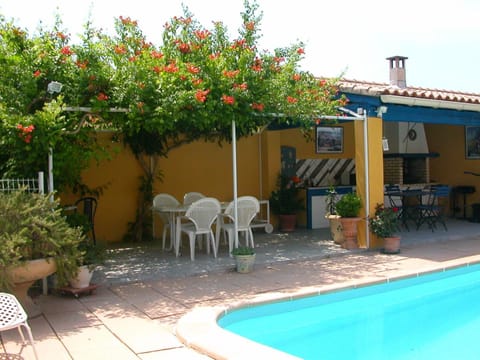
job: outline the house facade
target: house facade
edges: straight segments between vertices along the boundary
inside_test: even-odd
[[[304,194],[308,207],[298,218],[299,227],[315,228],[315,222],[321,223],[324,212],[324,202],[311,200],[317,189],[325,189],[332,185],[356,190],[365,202],[359,232],[360,245],[367,247],[380,247],[381,241],[368,234],[366,217],[373,212],[376,204],[384,201],[384,185],[393,183],[408,186],[423,186],[434,183],[447,184],[455,188],[474,192],[452,195],[451,216],[472,217],[472,204],[480,203],[480,176],[475,176],[480,170],[480,94],[470,94],[444,90],[428,89],[407,86],[404,56],[388,58],[390,69],[390,83],[384,84],[344,79],[340,83],[340,90],[350,99],[347,107],[350,111],[366,115],[357,120],[337,121],[335,134],[327,130],[322,141],[322,129],[312,129],[311,141],[307,141],[299,129],[272,130],[268,128],[254,135],[237,141],[238,195],[253,195],[260,199],[268,199],[281,169],[288,169],[304,180],[306,187]],[[84,181],[91,187],[104,186],[95,221],[97,238],[111,242],[120,241],[136,215],[141,169],[132,153],[120,143],[111,143],[112,133],[97,133],[99,140],[111,147],[112,158],[93,165],[83,175]],[[160,159],[161,180],[154,182],[154,193],[167,192],[181,200],[185,192],[198,191],[226,202],[233,198],[232,145],[198,141],[172,150],[167,158]],[[63,203],[73,202],[74,196],[63,195]],[[271,222],[277,223],[274,215]],[[161,234],[161,227],[155,232]]]

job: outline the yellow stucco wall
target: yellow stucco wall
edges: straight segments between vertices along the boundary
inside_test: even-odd
[[[120,143],[111,143],[112,133],[104,132],[97,134],[99,141],[111,149],[111,160],[103,160],[99,165],[93,162],[90,169],[83,174],[84,181],[91,187],[107,186],[100,197],[96,218],[96,233],[98,239],[111,242],[121,241],[127,231],[128,223],[134,221],[137,207],[139,180],[141,168],[131,152]],[[312,159],[330,157],[354,157],[355,151],[354,128],[352,123],[344,123],[344,152],[340,154],[315,154],[315,142],[307,142],[300,129],[293,129],[277,131],[266,131],[237,142],[237,157],[238,195],[251,195],[267,200],[275,184],[280,168],[280,149],[282,145],[295,147],[298,159]],[[154,185],[154,193],[167,192],[182,200],[184,192],[197,191],[227,201],[233,199],[232,154],[232,145],[227,143],[220,147],[217,143],[197,142],[184,145],[171,151],[168,157],[159,159],[159,167],[163,173],[163,181],[156,181]],[[77,196],[62,194],[62,203],[72,203]],[[306,226],[306,217],[305,212],[299,215],[299,226]],[[272,213],[272,223],[276,223],[275,217]],[[162,229],[157,226],[157,234]]]
[[[468,171],[480,173],[480,160],[466,159],[465,150],[465,126],[434,124],[425,124],[425,130],[430,153],[435,152],[439,153],[439,157],[430,159],[430,173],[431,181],[452,186],[475,186],[476,190],[474,194],[467,195],[467,204],[480,203],[480,176],[473,176],[468,174],[464,174],[464,171]],[[471,216],[471,207],[467,205],[467,217]],[[458,216],[463,215],[463,208],[461,212],[456,214]]]

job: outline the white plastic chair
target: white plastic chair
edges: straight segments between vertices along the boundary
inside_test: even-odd
[[[155,213],[159,216],[163,223],[162,242],[162,249],[165,250],[165,247],[167,231],[172,229],[174,225],[172,222],[171,214],[167,212],[159,211],[162,207],[175,207],[180,205],[180,203],[173,195],[162,193],[155,196],[153,200],[153,205],[152,210],[153,214],[152,214],[155,219]],[[153,238],[155,238],[155,224],[153,220]],[[170,241],[169,249],[171,249],[173,245],[172,241]],[[170,234],[171,239],[173,234]]]
[[[251,196],[242,196],[237,199],[237,233],[244,233],[246,241],[246,246],[254,247],[254,241],[251,223],[260,210],[259,200]],[[235,235],[234,201],[231,201],[223,213],[218,215],[216,231],[216,237],[217,241],[216,245],[218,249],[221,231],[228,236],[229,252],[230,257],[234,246],[239,247],[238,236],[234,245]]]
[[[221,208],[220,202],[217,199],[209,197],[205,197],[191,204],[187,210],[184,216],[177,217],[175,250],[177,258],[179,255],[179,251],[182,233],[186,233],[189,237],[190,249],[190,255],[192,262],[195,258],[195,241],[198,235],[205,235],[207,242],[207,253],[210,253],[210,244],[212,245],[215,259],[217,255],[217,251],[214,234],[212,230],[212,225],[220,212]]]
[[[189,193],[185,193],[184,197],[183,202],[185,205],[189,205],[198,200],[206,197],[205,195],[199,192],[187,192]]]
[[[36,351],[32,334],[31,329],[27,321],[27,315],[21,305],[16,298],[16,297],[10,294],[1,292],[0,295],[0,331],[4,331],[12,329],[17,328],[20,335],[24,344],[26,344],[25,338],[22,329],[23,326],[26,329],[28,337],[34,353],[35,359],[39,359]]]

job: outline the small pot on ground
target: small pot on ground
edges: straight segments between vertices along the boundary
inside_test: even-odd
[[[69,283],[72,288],[78,289],[85,288],[89,286],[94,272],[93,268],[87,265],[83,265],[79,267],[79,271],[76,277],[72,279],[69,280]]]
[[[233,249],[232,254],[235,259],[236,263],[236,268],[237,272],[242,273],[250,273],[253,269],[255,261],[255,257],[256,257],[254,249],[250,247],[240,247]]]
[[[342,218],[338,215],[328,215],[325,217],[329,220],[331,236],[334,242],[335,243],[340,245],[343,244],[343,243],[345,239],[343,233],[341,222],[340,219]]]
[[[386,254],[398,254],[400,251],[400,244],[401,240],[400,236],[391,236],[393,237],[388,237],[384,238],[384,247],[383,252]]]
[[[296,225],[297,215],[295,214],[291,214],[289,215],[279,215],[279,230],[285,232],[290,232],[295,231]]]

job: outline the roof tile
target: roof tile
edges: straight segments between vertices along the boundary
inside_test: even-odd
[[[374,96],[387,95],[393,95],[407,97],[423,98],[435,100],[440,100],[476,104],[480,104],[480,94],[461,92],[439,89],[432,89],[417,87],[412,87],[400,88],[396,86],[384,83],[380,83],[345,79],[341,79],[339,83],[341,91],[364,95]]]

